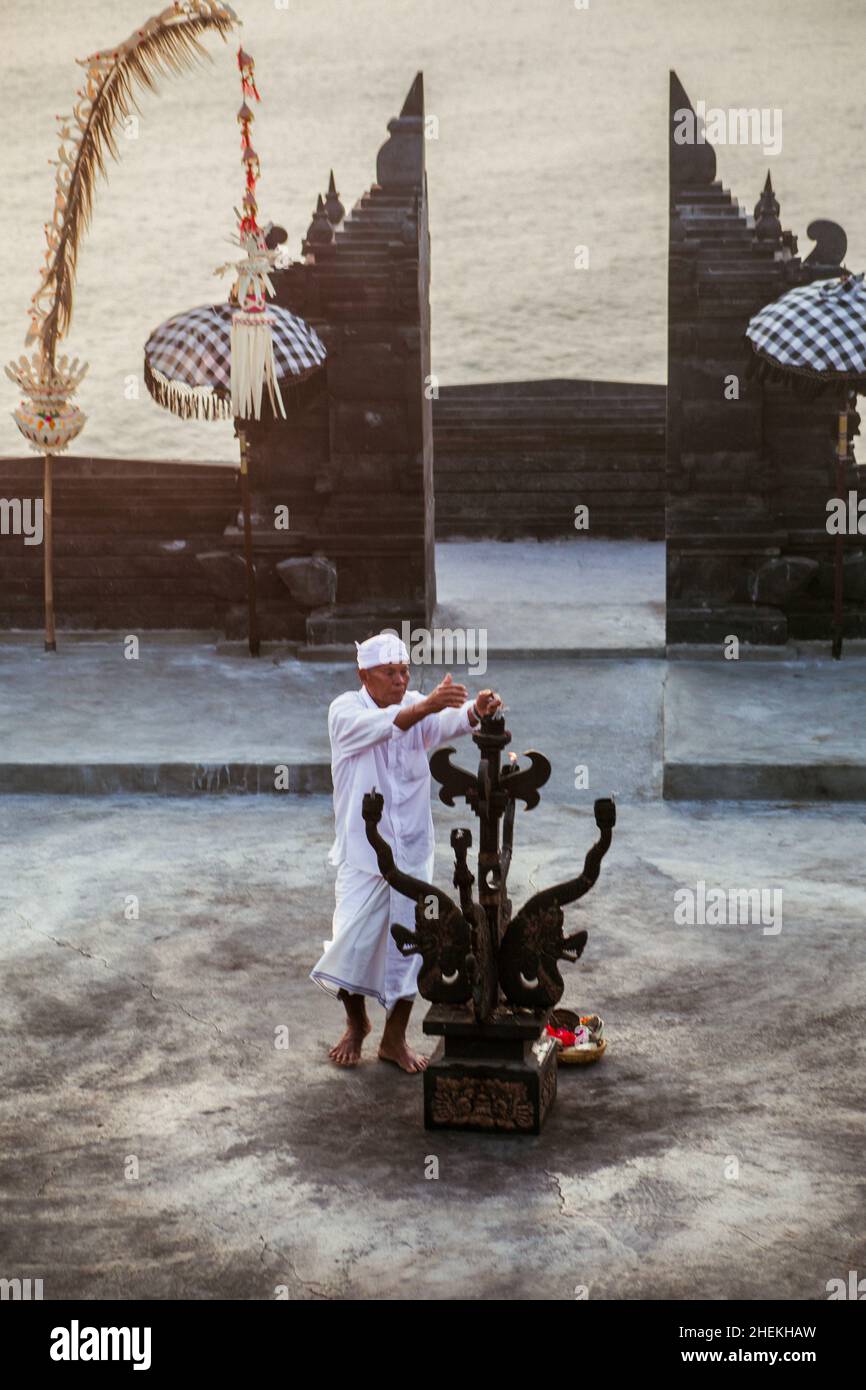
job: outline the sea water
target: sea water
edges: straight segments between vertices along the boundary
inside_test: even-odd
[[[782,148],[767,155],[759,142],[718,147],[719,176],[751,212],[770,167],[784,225],[798,233],[803,254],[811,248],[804,229],[814,217],[838,219],[849,233],[848,265],[860,271],[866,262],[866,185],[857,177],[862,147],[862,68],[866,45],[866,8],[860,0],[718,0],[471,0],[237,0],[262,97],[252,134],[261,159],[260,214],[286,226],[294,258],[332,166],[347,209],[375,179],[375,155],[419,68],[424,70],[429,130],[426,146],[431,216],[433,371],[441,384],[562,376],[648,382],[666,379],[667,70],[674,66],[693,102],[782,112]],[[206,40],[214,61],[143,96],[139,118],[120,138],[121,158],[98,188],[93,223],[82,245],[72,330],[62,349],[92,364],[78,397],[89,418],[74,452],[106,457],[233,460],[237,449],[230,424],[177,421],[150,401],[142,380],[142,348],[153,327],[180,310],[226,297],[229,282],[212,271],[232,256],[233,209],[242,194],[235,43]],[[0,146],[0,358],[20,355],[42,254],[41,226],[52,214],[57,113],[68,113],[82,71],[73,60],[121,40],[160,7],[158,0],[1,0],[4,137]],[[0,386],[0,455],[26,452],[9,414],[19,393],[4,377]]]

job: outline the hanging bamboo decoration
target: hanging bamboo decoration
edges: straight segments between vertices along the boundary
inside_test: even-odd
[[[256,190],[260,169],[259,159],[251,140],[250,129],[254,116],[249,101],[261,101],[255,82],[255,63],[251,56],[239,47],[237,62],[241,74],[242,102],[237,118],[241,128],[242,161],[245,172],[245,190],[240,211],[235,210],[238,218],[238,242],[247,255],[235,265],[237,275],[230,294],[230,302],[238,306],[232,317],[231,344],[231,395],[233,416],[240,419],[260,419],[263,390],[266,385],[273,413],[286,417],[277,379],[272,334],[273,320],[267,312],[267,299],[275,293],[269,274],[277,253],[267,248],[264,231],[257,221],[258,208]],[[219,274],[229,267],[220,267]]]

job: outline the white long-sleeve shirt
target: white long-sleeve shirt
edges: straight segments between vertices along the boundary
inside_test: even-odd
[[[425,698],[419,691],[407,691],[401,702],[379,708],[364,686],[339,696],[330,704],[328,716],[336,835],[329,856],[331,864],[345,863],[373,874],[379,873],[375,852],[367,840],[361,807],[363,796],[374,788],[385,797],[379,831],[393,849],[397,866],[415,876],[429,878],[432,868],[434,841],[430,796],[431,780],[426,753],[452,738],[470,732],[469,711],[473,702],[470,698],[461,707],[430,714],[404,732],[393,723],[399,711]]]

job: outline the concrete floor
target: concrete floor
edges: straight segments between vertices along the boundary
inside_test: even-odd
[[[326,720],[327,705],[337,694],[358,684],[354,665],[297,662],[284,655],[253,660],[239,653],[221,654],[205,646],[190,648],[143,640],[138,661],[125,661],[119,642],[70,643],[52,654],[24,645],[0,647],[0,792],[95,793],[135,790],[176,793],[250,787],[274,791],[274,768],[286,765],[305,789],[330,791],[330,756]],[[593,796],[641,788],[645,796],[661,785],[661,716],[664,664],[655,660],[587,661],[493,659],[482,677],[459,667],[450,669],[474,693],[487,685],[502,692],[516,753],[541,741],[555,767],[547,796],[573,793],[576,766],[587,765]],[[429,690],[445,674],[442,667],[420,667],[413,674],[412,687]]]
[[[0,767],[12,758],[20,765],[61,764],[98,767],[101,763],[159,763],[178,759],[191,766],[243,760],[313,766],[331,763],[326,720],[328,703],[338,694],[359,684],[355,663],[298,662],[283,654],[252,659],[240,653],[219,653],[211,646],[184,647],[143,638],[138,660],[124,660],[121,643],[99,641],[71,644],[51,654],[24,644],[0,648]],[[538,732],[538,701],[545,703],[542,727],[570,759],[586,761],[588,737],[602,737],[612,755],[626,727],[633,740],[631,748],[620,748],[619,759],[642,757],[636,738],[659,729],[664,664],[654,660],[573,662],[559,658],[547,660],[493,660],[482,675],[455,665],[447,668],[474,693],[485,686],[501,690],[516,743]],[[443,677],[444,666],[413,667],[411,688],[428,691]]]
[[[666,797],[715,799],[866,800],[866,741],[862,720],[866,705],[866,658],[848,653],[843,661],[833,661],[828,655],[803,657],[797,660],[726,661],[717,652],[715,660],[671,663],[666,674],[664,700]]]
[[[275,791],[275,768],[288,767],[292,791],[330,791],[330,776],[325,709],[334,696],[357,682],[352,662],[297,661],[283,648],[251,661],[246,651],[196,643],[186,646],[144,633],[137,660],[126,660],[120,638],[63,642],[53,655],[24,642],[0,644],[0,792],[98,794],[134,791],[181,795],[202,791]],[[580,662],[558,655],[559,646],[529,657],[501,652],[486,662],[482,673],[462,665],[449,668],[474,692],[488,684],[502,692],[518,752],[543,733],[555,765],[548,797],[572,790],[577,766],[594,764],[603,779],[592,783],[598,793],[639,788],[652,796],[655,778],[667,797],[678,799],[866,800],[866,754],[861,713],[866,704],[866,658],[725,661],[717,654],[714,660],[619,659],[586,650]],[[445,673],[442,666],[417,666],[412,686],[428,690]]]
[[[438,627],[484,628],[491,655],[516,653],[525,658],[535,651],[557,651],[578,660],[588,653],[595,656],[665,655],[665,546],[663,542],[594,539],[581,536],[580,541],[498,543],[487,541],[436,542],[438,604],[434,620]]]
[[[3,1273],[43,1278],[45,1298],[270,1298],[284,1284],[291,1298],[572,1298],[579,1284],[594,1298],[823,1299],[827,1280],[865,1266],[862,998],[865,809],[713,807],[625,799],[599,884],[569,918],[590,928],[590,942],[580,966],[564,966],[567,1001],[605,1016],[610,1050],[596,1068],[560,1070],[558,1100],[539,1139],[427,1133],[422,1128],[421,1083],[369,1058],[354,1072],[338,1071],[325,1058],[338,1029],[338,1007],[306,979],[329,928],[332,872],[324,864],[331,822],[328,798],[42,798],[0,799],[0,913],[5,989],[0,1179],[5,1196]],[[545,805],[519,819],[512,897],[571,873],[594,835],[591,814],[579,795]],[[783,929],[674,925],[674,890],[702,879],[719,886],[783,886]],[[439,807],[439,882],[447,884],[447,832],[466,816]],[[123,918],[129,894],[138,897],[139,920]],[[439,1180],[424,1179],[429,1156],[439,1159]],[[288,1049],[273,1045],[280,1027],[288,1029]],[[419,1045],[423,1003],[412,1021]]]

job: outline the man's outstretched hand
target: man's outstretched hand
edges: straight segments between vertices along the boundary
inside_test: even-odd
[[[394,724],[403,731],[407,730],[424,717],[451,708],[460,708],[469,698],[468,689],[461,684],[454,683],[449,672],[443,679],[423,700],[400,710],[394,720]],[[481,691],[474,702],[481,716],[493,713],[502,703],[498,694],[489,689]],[[470,714],[470,723],[475,727],[478,721]]]
[[[465,703],[469,697],[467,688],[463,685],[454,683],[449,672],[443,679],[425,699],[426,713],[436,713],[448,708],[458,708]]]

